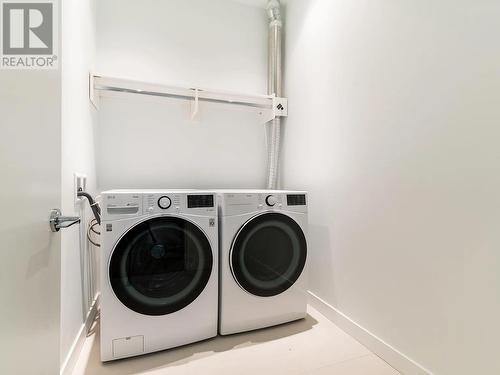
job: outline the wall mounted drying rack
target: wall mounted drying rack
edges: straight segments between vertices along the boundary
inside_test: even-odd
[[[198,113],[199,106],[199,102],[231,104],[236,106],[255,109],[261,118],[263,123],[265,123],[277,117],[288,116],[288,111],[287,98],[283,98],[272,95],[260,95],[244,94],[227,91],[188,87],[171,86],[167,85],[144,82],[121,78],[110,77],[94,73],[91,73],[89,77],[90,91],[90,99],[94,106],[99,109],[100,98],[106,96],[112,96],[117,93],[124,93],[128,94],[170,98],[191,101],[191,118],[194,119]]]

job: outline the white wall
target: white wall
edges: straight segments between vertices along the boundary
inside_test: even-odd
[[[500,169],[500,105],[500,71],[497,66],[500,59],[500,3],[496,1],[452,1],[290,0],[286,12],[286,93],[289,97],[289,117],[285,126],[284,181],[287,188],[309,189],[310,193],[310,258],[312,291],[372,333],[436,374],[491,374],[500,372],[497,341],[499,336],[500,236]]]
[[[97,71],[104,74],[160,83],[181,84],[261,94],[266,93],[267,51],[267,21],[264,9],[226,0],[173,0],[160,2],[152,0],[138,2],[129,0],[106,0],[97,2]],[[101,189],[143,187],[169,188],[178,187],[193,188],[216,187],[262,187],[265,183],[266,155],[265,127],[255,114],[215,105],[201,104],[199,120],[193,122],[189,121],[189,103],[163,99],[148,100],[128,96],[117,98],[105,98],[100,104],[97,148],[98,184]]]
[[[61,197],[61,171],[59,167],[61,160],[61,70],[0,70],[0,205],[3,211],[0,217],[1,258],[0,267],[0,332],[0,373],[25,375],[40,374],[57,374],[59,370],[60,320],[60,286],[61,242],[58,235],[51,232],[48,226],[48,219],[51,209],[59,206]],[[53,19],[60,31],[61,14],[57,11]],[[54,36],[54,43],[61,49],[60,37]],[[55,2],[55,7],[60,7],[60,2]]]
[[[87,183],[89,192],[95,192],[96,182],[94,146],[94,132],[95,114],[91,107],[88,94],[88,75],[92,67],[95,54],[95,0],[65,0],[62,4],[62,58],[61,62],[62,74],[62,197],[61,209],[64,215],[82,215],[83,221],[81,225],[65,229],[60,232],[62,245],[61,266],[61,366],[65,365],[72,346],[75,342],[85,320],[87,309],[86,295],[82,288],[83,273],[82,271],[83,257],[87,249],[86,240],[80,247],[80,235],[85,237],[86,221],[91,218],[88,203],[83,201],[85,212],[74,205],[74,172],[85,174],[88,179]]]
[[[60,145],[60,91],[61,71],[0,70],[0,169],[1,173],[0,202],[3,211],[0,220],[1,253],[0,272],[0,317],[0,374],[30,375],[35,373],[56,374],[59,368],[59,357],[57,349],[60,341],[59,319],[60,301],[59,289],[60,285],[60,238],[48,230],[48,218],[50,209],[59,205],[61,173],[58,167],[61,158]]]

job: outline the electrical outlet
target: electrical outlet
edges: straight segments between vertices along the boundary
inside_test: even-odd
[[[78,173],[74,173],[74,190],[73,195],[74,193],[74,199],[75,209],[79,209],[82,199],[77,196],[78,191],[86,191],[87,176]]]

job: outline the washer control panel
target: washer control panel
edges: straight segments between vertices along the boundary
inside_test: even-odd
[[[153,190],[109,190],[101,193],[102,199],[100,203],[102,210],[103,220],[114,220],[143,215],[172,214],[179,214],[208,215],[212,216],[216,214],[217,210],[217,197],[215,192],[205,191],[171,190],[173,191]]]
[[[177,213],[194,213],[215,212],[216,210],[215,194],[198,193],[164,193],[161,192],[157,193],[144,194],[143,202],[144,206],[144,214]]]

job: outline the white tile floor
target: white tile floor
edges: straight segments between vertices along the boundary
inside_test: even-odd
[[[74,369],[73,375],[129,375],[136,374],[159,375],[223,375],[227,374],[236,375],[282,375],[395,375],[400,373],[394,369],[328,320],[313,308],[309,307],[307,319],[275,327],[242,334],[220,337],[183,347],[133,358],[101,364],[99,357],[99,339],[97,335],[90,336],[85,343],[82,353]]]

